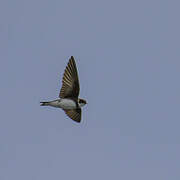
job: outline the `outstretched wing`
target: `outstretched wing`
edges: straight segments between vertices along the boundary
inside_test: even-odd
[[[67,115],[68,116],[73,120],[79,123],[80,123],[81,119],[81,108],[76,108],[78,109],[66,110],[64,108],[64,110]]]
[[[72,97],[74,98],[78,98],[80,89],[79,87],[79,83],[78,74],[74,58],[72,55],[71,58],[70,58],[67,66],[64,72],[63,78],[62,81],[62,87],[60,91],[59,97],[62,98],[68,98]]]

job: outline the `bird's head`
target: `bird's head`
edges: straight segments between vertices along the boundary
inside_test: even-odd
[[[87,104],[86,100],[82,99],[78,99],[78,103],[80,107],[81,107]]]

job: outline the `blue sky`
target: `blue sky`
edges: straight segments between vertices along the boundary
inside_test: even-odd
[[[159,180],[180,179],[180,153],[180,86],[179,79],[180,55],[179,46],[180,42],[179,1],[159,0],[145,1],[147,0],[97,1],[93,0],[89,1],[78,0],[74,1],[42,0],[18,0],[14,1],[2,0],[0,4],[0,66],[1,98],[0,109],[0,180],[42,180],[76,179],[83,180],[102,179],[145,180]],[[75,56],[81,86],[80,97],[88,100],[88,105],[83,108],[82,123],[78,124],[69,119],[62,110],[48,107],[40,107],[39,102],[58,98],[63,72],[71,55]]]

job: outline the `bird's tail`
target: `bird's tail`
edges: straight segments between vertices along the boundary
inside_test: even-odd
[[[48,106],[49,104],[49,102],[39,102],[42,104],[39,106]]]

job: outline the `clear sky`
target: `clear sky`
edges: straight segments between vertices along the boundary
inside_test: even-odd
[[[171,180],[180,180],[180,174],[180,32],[180,2],[175,0],[127,0],[115,1],[93,0],[89,1],[81,0],[13,0],[1,0],[0,5],[0,127],[0,180],[102,180]],[[39,106],[40,101],[55,100],[58,96],[64,70],[71,55],[75,57],[78,69],[81,88],[80,97],[88,100],[88,105],[83,108],[82,123],[78,124],[69,119],[61,109]]]

